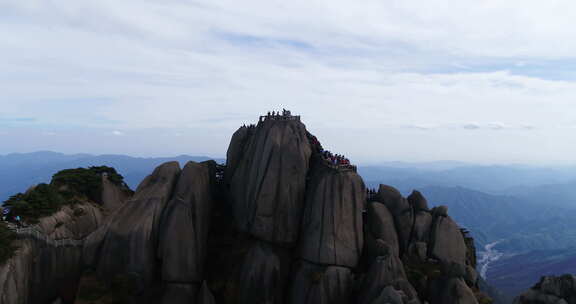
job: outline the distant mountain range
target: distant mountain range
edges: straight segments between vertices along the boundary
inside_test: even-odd
[[[492,194],[514,196],[533,201],[561,205],[572,205],[576,208],[574,201],[576,197],[576,166],[570,166],[551,168],[521,166],[517,165],[503,166],[487,166],[466,164],[455,162],[425,163],[409,163],[393,162],[375,166],[359,166],[358,171],[364,178],[368,186],[374,187],[381,183],[391,185],[399,189],[406,191],[427,186],[462,187]]]
[[[526,200],[516,197],[489,194],[460,187],[427,186],[419,189],[428,199],[432,205],[447,205],[452,216],[463,226],[470,230],[475,239],[478,246],[484,246],[492,242],[501,241],[495,248],[510,253],[516,253],[534,250],[545,250],[571,247],[576,246],[576,209]]]
[[[30,153],[17,153],[0,156],[0,201],[4,201],[11,195],[24,191],[29,187],[36,184],[49,181],[53,174],[63,169],[103,165],[114,167],[119,173],[123,175],[128,185],[134,190],[142,179],[153,171],[154,168],[162,163],[169,161],[178,161],[182,164],[188,161],[205,161],[213,158],[202,156],[196,156],[182,155],[173,157],[153,158],[144,158],[121,155],[103,155],[77,154],[69,155],[60,153],[45,151]],[[225,159],[214,159],[220,163],[225,162]]]

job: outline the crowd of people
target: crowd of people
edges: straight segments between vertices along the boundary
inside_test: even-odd
[[[2,208],[2,216],[1,218],[3,222],[13,224],[19,227],[21,227],[25,226],[23,221],[21,217],[18,215],[14,215],[10,214],[10,209],[6,208]]]
[[[292,116],[290,111],[283,108],[282,112],[278,111],[276,111],[268,112],[267,115],[263,116],[260,117],[260,122],[268,120],[295,120],[299,119],[299,116]]]
[[[331,165],[333,165],[344,168],[356,168],[352,166],[348,158],[343,155],[338,154],[334,154],[329,151],[324,149],[319,141],[314,135],[308,134],[309,140],[314,150],[314,152],[321,156],[323,160]]]
[[[366,191],[367,197],[369,200],[373,198],[377,195],[378,191],[374,188],[373,189],[369,188],[367,188]]]
[[[342,155],[338,154],[334,154],[329,151],[325,150],[322,153],[324,160],[329,161],[331,164],[336,165],[348,166],[350,163],[349,159]]]

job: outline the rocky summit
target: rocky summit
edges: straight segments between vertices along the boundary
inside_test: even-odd
[[[513,304],[576,304],[576,276],[572,275],[564,275],[559,277],[551,276],[544,276],[537,284],[527,291],[516,298]]]
[[[38,231],[37,238],[18,233],[16,253],[0,266],[0,303],[124,303],[319,304],[424,304],[464,304],[491,303],[491,299],[479,290],[474,241],[450,218],[446,207],[429,208],[425,197],[416,190],[406,198],[393,188],[382,184],[378,189],[368,189],[348,159],[323,148],[319,140],[309,132],[298,116],[282,115],[260,117],[258,124],[240,127],[233,135],[228,149],[226,165],[219,165],[213,161],[187,163],[182,169],[177,162],[165,163],[155,169],[138,187],[134,194],[126,197],[110,183],[104,182],[100,202],[89,202],[73,207],[84,211],[78,212],[66,207],[30,226]],[[74,239],[81,242],[56,245],[53,240]]]

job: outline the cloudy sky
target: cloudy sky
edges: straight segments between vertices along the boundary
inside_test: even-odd
[[[337,0],[245,1],[231,0],[0,0],[0,154],[48,150],[70,153],[117,153],[142,156],[167,156],[181,154],[224,156],[231,134],[240,125],[256,121],[259,114],[286,107],[301,115],[308,129],[320,138],[325,147],[350,156],[357,163],[398,160],[409,161],[455,160],[488,163],[572,163],[576,155],[575,135],[576,127],[576,2],[569,0],[367,0],[351,1]]]

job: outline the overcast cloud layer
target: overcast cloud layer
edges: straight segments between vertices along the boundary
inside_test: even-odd
[[[321,139],[325,147],[350,156],[355,162],[455,160],[490,163],[514,162],[533,163],[573,162],[576,151],[573,134],[576,129],[576,39],[572,36],[576,18],[576,1],[481,0],[323,1],[318,0],[266,1],[210,0],[205,1],[149,0],[0,0],[0,153],[52,150],[66,152],[115,153],[149,156],[182,154],[224,156],[231,135],[239,125],[255,122],[259,114],[285,107],[301,115],[309,130]]]

